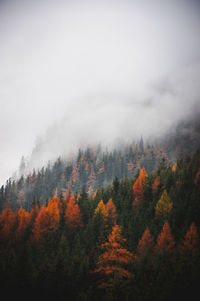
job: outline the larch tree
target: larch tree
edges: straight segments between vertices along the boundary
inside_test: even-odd
[[[161,196],[161,197],[157,203],[155,208],[155,212],[156,216],[161,216],[168,217],[168,216],[170,213],[172,209],[173,205],[171,201],[170,202],[170,198],[166,190],[164,190]]]
[[[116,223],[117,213],[115,205],[112,200],[113,199],[109,199],[105,206],[108,216],[108,222],[110,226],[111,224],[113,227]]]
[[[161,253],[159,254],[166,253],[170,253],[174,250],[175,244],[175,242],[172,234],[171,233],[170,227],[168,223],[169,222],[165,222],[165,224],[163,226],[162,232],[158,235],[157,242],[155,249],[156,253]]]
[[[8,240],[6,241],[10,241],[11,238],[12,240],[13,234],[15,232],[17,224],[17,217],[15,213],[10,209],[12,208],[5,208],[1,214],[0,217],[0,234],[1,238]]]
[[[112,232],[108,236],[108,242],[101,244],[100,248],[105,251],[98,257],[97,268],[94,272],[100,277],[99,283],[98,287],[108,290],[113,290],[123,282],[126,281],[131,280],[133,276],[127,269],[126,266],[132,262],[134,258],[133,254],[123,247],[124,242],[125,243],[126,239],[122,237],[121,232],[121,227],[117,225],[112,227]]]
[[[160,185],[160,176],[157,176],[154,181],[153,186],[152,184],[152,189],[154,193],[158,190],[158,186]]]
[[[40,242],[41,241],[45,240],[45,239],[48,234],[52,235],[51,234],[56,232],[58,228],[60,217],[59,209],[58,204],[55,198],[53,197],[49,202],[47,208],[46,206],[42,206],[36,219],[34,225],[33,232],[35,240]]]
[[[182,255],[188,253],[194,253],[198,250],[199,244],[199,238],[197,229],[194,223],[193,222],[190,226],[189,230],[187,231],[183,240],[179,247],[180,251]]]
[[[97,208],[95,209],[94,216],[100,215],[103,219],[106,223],[108,217],[108,213],[106,209],[106,207],[102,199],[98,204]]]
[[[67,203],[66,207],[65,216],[70,227],[75,228],[73,227],[78,227],[82,226],[81,216],[79,206],[75,201],[75,199],[73,195],[72,195]]]
[[[17,214],[18,225],[16,231],[16,237],[17,239],[23,235],[29,225],[30,221],[30,213],[25,210],[21,207],[18,211]]]
[[[132,206],[133,208],[133,209],[138,206],[137,205],[145,200],[144,197],[144,185],[146,185],[148,176],[144,167],[140,170],[140,173],[133,186],[134,198]]]
[[[154,242],[153,237],[152,237],[148,228],[147,227],[143,234],[141,238],[138,243],[137,249],[137,253],[138,257],[140,257],[144,256],[149,253],[149,252],[153,250],[154,244]]]

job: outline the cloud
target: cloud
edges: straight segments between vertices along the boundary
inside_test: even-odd
[[[121,1],[32,1],[0,1],[0,38],[1,42],[0,67],[0,103],[2,112],[0,122],[2,144],[1,149],[1,178],[3,182],[16,169],[22,155],[30,155],[35,143],[35,138],[39,136],[41,150],[34,162],[41,164],[46,160],[58,156],[61,152],[70,153],[82,143],[111,142],[117,137],[122,137],[127,140],[140,136],[162,135],[170,126],[186,116],[199,102],[199,94],[200,59],[199,55],[200,39],[200,11],[198,1],[131,1],[127,0]]]

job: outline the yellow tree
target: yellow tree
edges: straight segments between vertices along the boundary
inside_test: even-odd
[[[131,280],[133,275],[127,270],[126,266],[133,261],[134,255],[122,246],[126,239],[123,238],[121,234],[121,229],[119,225],[113,226],[111,234],[108,235],[108,241],[100,246],[104,253],[99,256],[97,264],[97,268],[94,272],[99,275],[100,279],[99,284],[99,288],[103,288],[107,290],[114,290],[118,286],[125,281]]]
[[[172,209],[173,204],[172,203],[170,200],[170,199],[166,190],[164,190],[159,201],[157,203],[155,208],[155,212],[156,216],[161,216],[159,215],[166,217],[169,215]]]
[[[108,213],[106,209],[106,207],[102,199],[98,204],[97,208],[95,209],[94,216],[99,215],[97,214],[101,215],[101,216],[106,223],[108,217]]]

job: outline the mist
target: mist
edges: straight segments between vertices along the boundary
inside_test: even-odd
[[[125,0],[89,1],[21,1],[0,1],[0,102],[1,108],[0,127],[1,131],[0,182],[5,182],[18,167],[22,155],[29,158],[31,167],[39,167],[63,154],[67,156],[76,151],[82,145],[101,143],[112,145],[118,138],[126,142],[143,137],[147,139],[161,136],[181,121],[199,110],[200,98],[200,6],[198,1],[161,1],[146,0],[134,1]]]

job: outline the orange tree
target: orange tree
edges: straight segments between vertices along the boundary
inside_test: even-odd
[[[134,255],[122,246],[126,239],[122,237],[121,232],[121,227],[117,225],[112,227],[112,232],[108,236],[108,242],[101,244],[100,248],[105,251],[98,257],[97,268],[94,272],[99,275],[99,280],[98,287],[104,289],[108,292],[115,296],[119,297],[123,290],[125,283],[129,282],[134,276],[128,271],[127,266],[129,264],[133,261]]]

